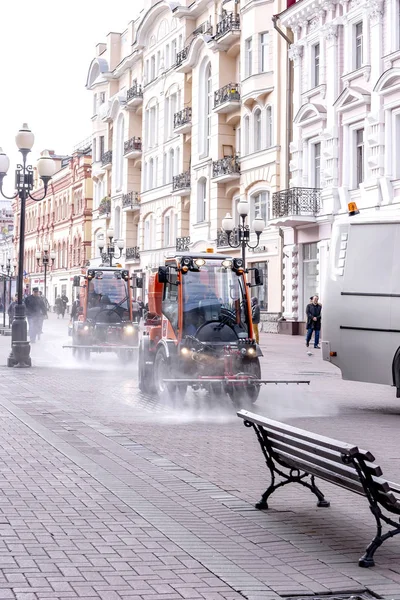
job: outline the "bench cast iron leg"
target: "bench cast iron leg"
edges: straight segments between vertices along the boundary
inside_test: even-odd
[[[365,553],[358,563],[360,567],[367,568],[375,566],[374,558],[374,554],[379,547],[388,539],[400,533],[400,526],[382,514],[379,507],[370,507],[372,512],[373,513],[377,523],[377,534],[367,548]],[[396,527],[396,529],[388,531],[386,534],[382,535],[382,527],[381,518],[389,524]]]
[[[315,483],[315,477],[311,475],[311,485],[307,482],[300,480],[299,483],[311,490],[317,497],[318,499],[317,506],[320,507],[330,507],[330,502],[326,500],[323,494],[320,489],[319,489]]]
[[[255,506],[255,508],[261,510],[268,509],[268,505],[267,501],[269,497],[273,493],[279,488],[284,486],[290,483],[299,483],[308,489],[317,496],[318,500],[317,507],[330,507],[330,502],[326,500],[323,494],[320,490],[315,483],[315,479],[314,476],[311,476],[311,484],[303,480],[302,476],[293,476],[289,475],[288,479],[275,485],[273,478],[271,484],[262,496],[261,500]]]

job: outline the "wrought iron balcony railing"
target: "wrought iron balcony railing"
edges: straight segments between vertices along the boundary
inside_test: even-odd
[[[138,84],[134,84],[132,87],[127,90],[127,102],[128,102],[133,99],[137,98],[141,98],[143,97],[143,93],[142,86]]]
[[[122,207],[125,208],[131,208],[136,207],[140,205],[140,196],[138,192],[131,191],[122,195]]]
[[[187,171],[182,173],[178,175],[173,177],[173,191],[176,191],[184,189],[190,188],[191,184],[190,172],[189,170]]]
[[[124,154],[127,154],[134,151],[141,152],[142,150],[142,141],[140,137],[133,137],[128,140],[124,142]]]
[[[228,32],[234,30],[240,30],[240,14],[235,15],[232,13],[230,13],[220,21],[217,24],[216,29],[216,33],[214,37],[216,40],[224,35]]]
[[[240,167],[238,154],[234,156],[226,156],[218,160],[213,162],[213,179],[224,175],[240,174]]]
[[[111,199],[109,198],[104,198],[100,203],[98,210],[99,215],[103,215],[108,214],[111,212]]]
[[[227,233],[222,229],[218,229],[217,232],[217,241],[216,239],[217,248],[226,247],[230,246],[228,242],[230,238],[230,240],[233,245],[237,245],[239,241],[239,235],[237,230],[236,229],[232,231],[229,239]]]
[[[187,46],[178,53],[176,57],[176,61],[175,66],[176,68],[180,66],[186,59],[188,55],[190,47],[191,46]]]
[[[174,129],[176,129],[184,125],[191,123],[192,119],[192,108],[190,107],[185,107],[184,109],[174,114]]]
[[[214,109],[221,105],[227,102],[236,101],[240,101],[240,85],[235,83],[231,83],[227,85],[214,92]]]
[[[134,247],[130,247],[126,248],[125,255],[126,260],[138,260],[140,259],[140,255],[139,248],[138,246]]]
[[[102,166],[113,163],[112,162],[112,150],[109,150],[103,154],[101,158]]]
[[[184,237],[177,237],[176,240],[176,251],[182,252],[186,252],[189,251],[190,237],[191,236],[186,236]]]
[[[315,216],[319,211],[321,207],[321,190],[316,188],[305,188],[295,187],[292,188],[273,193],[272,200],[272,218],[277,218],[295,215],[300,216]]]
[[[212,25],[210,21],[205,21],[207,22],[204,22],[195,29],[192,34],[194,37],[199,35],[206,34],[212,35]]]

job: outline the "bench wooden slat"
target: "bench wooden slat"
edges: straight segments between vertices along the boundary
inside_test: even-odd
[[[377,493],[379,500],[379,502],[389,510],[395,509],[395,511],[399,510],[400,508],[400,503],[393,493],[389,492],[391,491],[385,493],[378,491]]]
[[[313,443],[292,437],[294,436],[282,434],[273,430],[269,430],[266,426],[261,429],[267,432],[268,440],[273,448],[276,444],[280,442],[291,448],[297,448],[305,451],[322,458],[326,458],[333,463],[343,465],[342,454],[333,450],[323,448]],[[380,466],[375,464],[368,464],[366,467],[368,473],[378,477],[382,475],[382,470]],[[349,465],[349,467],[355,471],[355,469]]]
[[[286,433],[301,440],[317,443],[321,446],[351,456],[359,453],[358,447],[347,443],[313,433],[309,433],[304,430],[266,418],[251,412],[244,410],[240,410],[236,414],[245,421],[248,420],[266,428],[282,433]]]
[[[286,443],[278,441],[274,441],[271,448],[279,454],[283,452],[285,455],[290,456],[326,469],[355,481],[359,481],[359,476],[355,468],[351,465],[346,465],[338,461],[333,461],[329,459],[291,446]],[[371,475],[376,476],[381,475],[381,468],[376,469],[371,469]],[[389,491],[389,486],[386,481],[386,490]]]

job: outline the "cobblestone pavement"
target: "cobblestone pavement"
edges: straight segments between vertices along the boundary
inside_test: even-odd
[[[19,371],[0,366],[0,597],[22,600],[84,598],[148,600],[203,599],[267,599],[369,591],[380,598],[400,600],[400,537],[389,541],[377,552],[375,569],[361,570],[356,563],[374,533],[374,523],[365,500],[321,482],[321,487],[331,502],[330,509],[317,509],[312,495],[292,485],[273,495],[268,513],[256,511],[253,506],[268,483],[268,474],[253,432],[243,427],[228,399],[222,399],[215,407],[205,394],[190,394],[184,406],[159,402],[139,394],[133,367],[120,368],[116,357],[99,356],[81,366],[61,347],[67,323],[51,318],[41,342],[32,347],[33,368]],[[310,378],[311,386],[265,386],[254,411],[347,441],[358,443],[375,453],[385,475],[399,483],[400,441],[398,433],[400,406],[391,388],[342,381],[336,369],[322,361],[317,351],[309,358],[301,338],[263,334],[262,341],[264,349],[263,376],[276,379]],[[0,365],[4,365],[11,338],[0,338]]]

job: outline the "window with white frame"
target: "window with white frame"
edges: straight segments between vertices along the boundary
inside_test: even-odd
[[[156,58],[154,54],[151,58],[151,70],[150,74],[151,80],[152,82],[156,77]]]
[[[180,147],[178,147],[176,148],[175,161],[175,175],[178,175],[180,172]]]
[[[171,245],[172,245],[172,229],[173,225],[172,220],[172,212],[170,211],[164,215],[164,246],[167,247]]]
[[[170,112],[168,116],[168,124],[169,136],[172,137],[174,130],[174,116],[177,111],[178,100],[178,96],[176,92],[172,94],[171,93],[169,100],[169,108]]]
[[[144,75],[145,83],[147,83],[149,82],[150,68],[150,63],[149,59],[147,59],[145,65],[145,71]]]
[[[318,246],[316,242],[303,244],[303,297],[304,306],[305,308],[310,301],[310,297],[315,295],[318,290]]]
[[[149,176],[148,189],[153,189],[154,185],[154,160],[152,157],[149,162]]]
[[[144,165],[142,181],[142,185],[143,191],[147,191],[147,162],[145,162]]]
[[[263,219],[267,224],[268,217],[269,191],[259,191],[252,195],[251,198],[250,209],[251,207],[251,223],[254,219],[258,218]]]
[[[206,153],[209,154],[210,147],[211,133],[211,122],[213,102],[212,79],[211,65],[210,64],[206,72],[207,92],[207,115],[206,134],[207,138],[206,143]]]
[[[116,190],[119,191],[122,189],[123,178],[124,152],[124,116],[121,114],[118,119],[117,125],[116,148],[116,158],[115,165],[116,173],[115,171],[116,179]]]
[[[212,107],[213,96],[212,87],[212,77],[211,64],[209,63],[203,65],[200,72],[199,85],[199,137],[198,141],[199,153],[203,157],[208,156],[210,149],[211,129]]]
[[[158,50],[157,55],[157,65],[156,69],[157,69],[156,73],[157,77],[161,69],[161,52],[162,51]]]
[[[151,216],[147,217],[144,223],[144,250],[147,250],[151,248],[151,238],[150,240],[151,234]]]
[[[363,63],[363,23],[362,21],[354,25],[354,63],[355,69],[361,68]]]
[[[252,38],[248,38],[245,42],[245,77],[248,77],[252,75],[252,65],[253,61],[252,44]]]
[[[175,38],[171,43],[171,65],[173,65],[176,63],[177,55],[177,41]]]
[[[165,54],[165,68],[167,71],[170,67],[170,45],[168,44],[166,45]]]
[[[204,177],[199,180],[198,186],[197,209],[197,223],[206,222],[207,193],[207,181]]]
[[[269,148],[273,146],[273,130],[272,111],[272,107],[267,105],[266,112],[266,147]]]
[[[95,137],[94,137],[92,141],[92,161],[95,162],[97,161],[97,141]]]
[[[313,187],[319,189],[321,186],[321,142],[317,142],[312,144],[312,181]]]
[[[257,108],[255,112],[253,117],[254,121],[254,152],[261,150],[262,125],[261,122],[261,109]]]
[[[147,125],[146,129],[147,131],[148,147],[151,148],[155,146],[157,142],[157,111],[156,106],[152,106],[148,111],[147,120]]]
[[[319,86],[320,82],[320,45],[321,44],[317,43],[312,46],[312,86],[315,87]]]
[[[173,176],[175,175],[175,159],[174,150],[172,147],[169,152],[169,181],[171,184],[173,180]]]
[[[105,151],[105,140],[104,136],[100,136],[99,139],[99,144],[100,148],[99,149],[99,155],[100,153],[99,161],[100,159],[101,161]]]
[[[395,138],[394,139],[393,167],[392,169],[394,178],[396,179],[400,179],[400,113],[398,112],[393,114],[393,130]]]
[[[167,153],[164,153],[163,158],[163,185],[166,185],[168,182],[167,163]]]
[[[105,101],[106,97],[106,93],[104,92],[100,92],[99,96],[100,100],[100,104],[103,104]]]
[[[260,72],[267,72],[269,68],[269,32],[264,32],[260,34]]]
[[[358,187],[364,180],[364,129],[359,129],[355,131],[356,165],[356,186]]]
[[[115,209],[114,214],[114,239],[116,240],[120,239],[121,235],[121,209],[118,205]]]
[[[244,129],[244,136],[243,153],[244,155],[248,155],[250,150],[250,121],[249,116],[245,116],[243,125]]]

